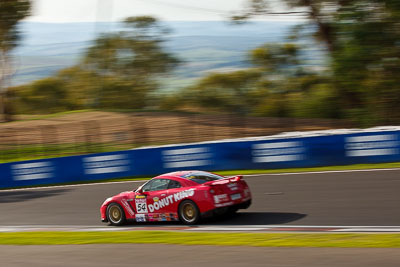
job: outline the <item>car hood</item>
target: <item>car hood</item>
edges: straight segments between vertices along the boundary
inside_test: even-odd
[[[116,195],[112,196],[108,198],[104,201],[103,205],[109,205],[107,204],[113,201],[116,201],[122,198],[128,198],[133,195],[134,195],[134,192],[130,191],[124,191],[126,192],[122,192]]]
[[[125,191],[120,193],[116,196],[127,196],[133,193],[132,191]]]

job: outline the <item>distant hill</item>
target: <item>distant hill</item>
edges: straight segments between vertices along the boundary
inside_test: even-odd
[[[185,65],[181,67],[170,77],[166,79],[166,88],[171,89],[187,85],[208,72],[233,70],[247,67],[246,56],[249,50],[267,42],[282,42],[296,22],[259,22],[240,25],[235,25],[225,22],[168,22],[165,24],[173,30],[165,43],[166,49],[174,53],[180,58],[185,61]],[[95,37],[102,33],[116,31],[122,26],[118,23],[42,23],[24,22],[19,26],[23,36],[21,44],[14,52],[17,71],[13,81],[14,85],[26,83],[52,75],[59,70],[78,63],[83,53],[91,44]],[[314,59],[321,60],[321,53],[317,53]]]

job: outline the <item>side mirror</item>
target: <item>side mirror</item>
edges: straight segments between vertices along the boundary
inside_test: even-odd
[[[142,188],[138,188],[135,192],[143,195],[148,195],[148,192],[147,191],[143,191],[143,189]]]

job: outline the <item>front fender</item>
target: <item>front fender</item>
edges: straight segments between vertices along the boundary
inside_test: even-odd
[[[125,214],[126,219],[133,219],[135,218],[135,214],[134,209],[130,203],[129,202],[127,198],[123,197],[110,197],[105,200],[101,206],[100,211],[101,215],[101,219],[104,223],[108,221],[107,215],[106,214],[108,205],[112,203],[116,203],[120,205],[123,209]]]

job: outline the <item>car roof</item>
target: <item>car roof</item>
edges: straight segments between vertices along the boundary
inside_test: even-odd
[[[168,178],[168,179],[172,178],[183,179],[187,180],[187,177],[191,175],[192,174],[200,173],[204,173],[212,175],[215,175],[223,177],[223,176],[216,174],[211,173],[206,171],[194,170],[189,170],[187,171],[177,171],[164,174],[154,177],[155,178]]]
[[[162,174],[158,176],[154,177],[155,178],[183,178],[183,176],[184,176],[191,173],[195,172],[197,172],[193,170],[191,171],[177,171],[164,174]]]

